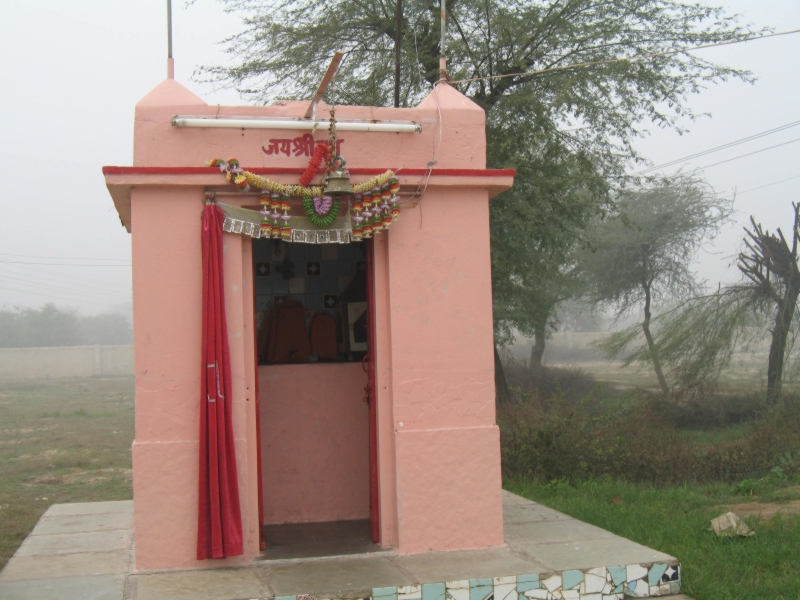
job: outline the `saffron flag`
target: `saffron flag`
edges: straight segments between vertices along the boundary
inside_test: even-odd
[[[221,558],[243,554],[243,538],[231,409],[232,397],[231,370],[225,310],[222,229],[224,214],[216,204],[206,204],[202,219],[202,259],[203,279],[202,302],[202,362],[200,410],[200,441],[197,558],[201,560],[211,558]]]

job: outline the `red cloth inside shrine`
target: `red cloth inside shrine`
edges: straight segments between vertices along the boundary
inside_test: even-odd
[[[230,360],[225,309],[222,228],[224,213],[215,204],[206,204],[202,219],[203,314],[200,431],[199,489],[197,559],[221,558],[243,554],[243,538],[231,409],[232,393]]]

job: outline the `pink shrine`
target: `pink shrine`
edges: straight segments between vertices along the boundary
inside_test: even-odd
[[[342,122],[414,122],[420,131],[403,132],[339,130],[339,146],[354,186],[391,168],[399,179],[401,215],[389,230],[360,242],[352,242],[352,224],[344,214],[331,228],[297,227],[303,239],[260,239],[240,208],[260,209],[257,190],[240,194],[217,167],[204,167],[209,159],[235,157],[245,171],[285,184],[296,184],[314,149],[314,140],[325,140],[328,130],[289,129],[285,119],[302,119],[309,102],[282,102],[270,106],[212,107],[172,79],[166,79],[136,105],[133,167],[104,167],[106,183],[122,222],[132,236],[136,411],[133,465],[135,557],[138,569],[195,568],[250,563],[270,547],[270,528],[320,523],[369,523],[373,544],[403,554],[504,545],[499,438],[495,410],[489,219],[489,199],[512,185],[514,171],[486,170],[484,111],[453,88],[442,83],[415,108],[337,107],[336,118]],[[243,554],[215,560],[198,560],[198,456],[200,452],[203,297],[203,265],[200,236],[203,205],[209,198],[225,207],[222,259],[232,393],[230,403]],[[172,120],[179,115],[210,119],[284,120],[283,129],[238,126],[178,127]],[[291,214],[303,215],[295,197]],[[327,119],[328,107],[320,105],[317,113]]]

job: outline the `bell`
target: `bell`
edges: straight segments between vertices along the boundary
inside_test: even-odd
[[[349,173],[345,167],[345,161],[341,156],[337,155],[331,162],[332,170],[329,171],[325,181],[325,188],[323,194],[331,197],[338,198],[345,196],[352,195],[353,191],[349,182]]]

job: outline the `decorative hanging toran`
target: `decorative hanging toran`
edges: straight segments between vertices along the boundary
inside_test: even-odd
[[[392,222],[399,218],[399,182],[393,171],[389,170],[364,182],[352,185],[352,194],[327,194],[321,185],[308,187],[323,159],[327,159],[323,182],[327,184],[332,173],[349,181],[344,159],[336,153],[335,117],[332,109],[329,140],[317,143],[308,165],[301,176],[299,185],[282,184],[242,169],[237,159],[212,159],[206,164],[220,168],[228,182],[233,183],[240,192],[247,192],[254,188],[260,190],[261,209],[258,213],[250,210],[219,204],[226,216],[223,229],[230,232],[241,233],[258,238],[272,238],[304,243],[345,243],[367,239],[389,228]],[[309,226],[303,228],[301,220],[289,214],[292,197],[300,197]],[[341,202],[348,201],[348,209],[344,219],[340,218]]]

